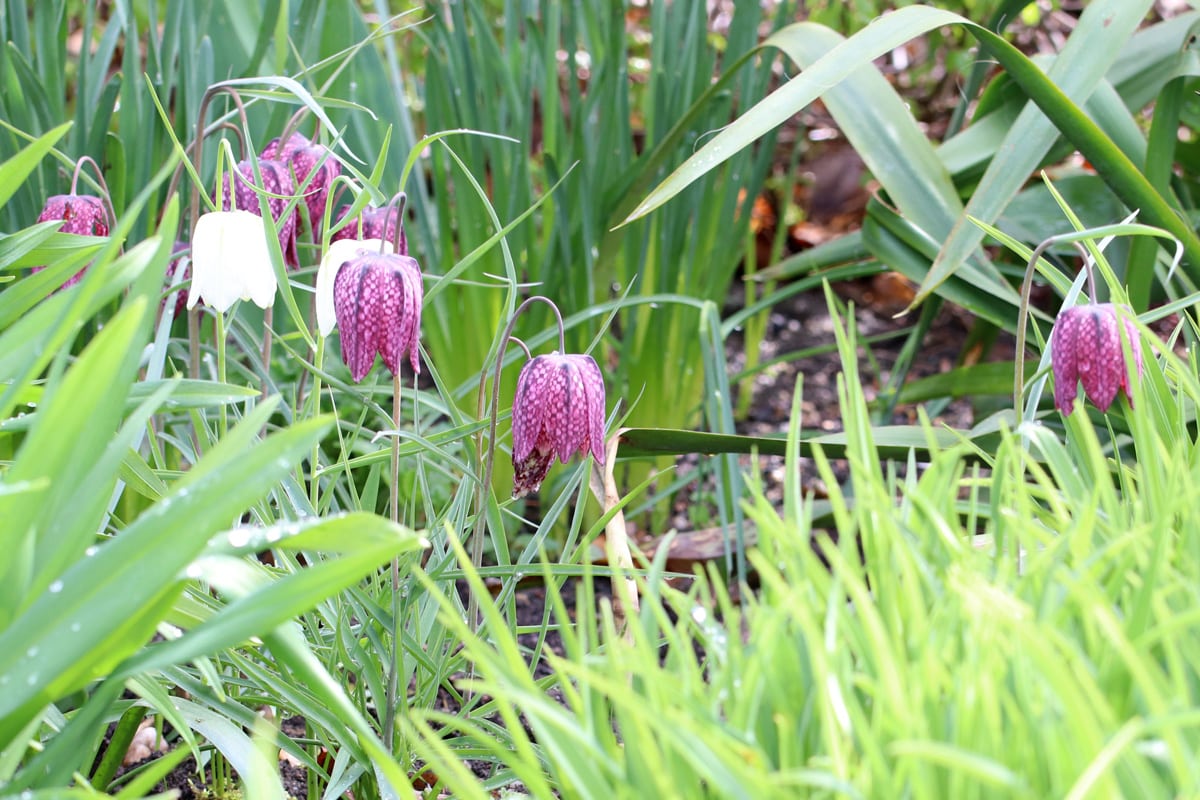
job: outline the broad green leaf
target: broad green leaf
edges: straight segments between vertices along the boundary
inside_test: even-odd
[[[265,757],[263,753],[243,731],[240,726],[221,713],[184,698],[177,698],[175,702],[176,707],[191,729],[198,732],[219,751],[240,774],[246,775],[253,773],[260,777],[272,776],[269,793],[262,795],[263,800],[284,800],[286,796],[279,778],[278,761],[273,762]]]
[[[618,456],[633,458],[661,455],[744,453],[757,452],[761,455],[786,455],[787,439],[783,436],[754,436],[723,434],[677,429],[653,428],[632,428],[621,431]],[[928,434],[919,427],[897,425],[872,427],[871,434],[881,457],[905,459],[911,450],[920,458],[929,457],[931,444]],[[800,455],[810,456],[818,446],[831,458],[844,457],[853,444],[844,433],[821,434],[806,431],[801,433],[798,442]],[[971,432],[939,429],[934,432],[934,441],[940,449],[973,437]]]
[[[6,743],[34,710],[106,673],[142,646],[182,588],[180,577],[183,568],[201,552],[214,532],[228,525],[307,455],[330,425],[325,417],[298,423],[258,443],[258,434],[278,401],[262,402],[175,485],[169,495],[143,514],[116,537],[98,546],[94,553],[74,563],[64,574],[0,635],[0,686],[22,687],[20,691],[0,692],[0,743]]]
[[[966,210],[987,222],[996,219],[1058,136],[1057,125],[1089,158],[1127,204],[1143,208],[1149,222],[1168,229],[1189,245],[1189,256],[1200,263],[1200,242],[1174,215],[1113,145],[1086,119],[1075,104],[1087,100],[1145,14],[1150,1],[1099,0],[1089,5],[1063,51],[1054,61],[1048,76],[1037,70],[1028,59],[990,31],[955,14],[928,7],[909,7],[885,16],[826,53],[802,73],[765,98],[711,140],[646,197],[625,222],[645,215],[719,164],[852,75],[856,69],[918,35],[943,25],[962,25],[982,42],[1040,107],[1027,106],[1009,129],[997,158],[993,159]],[[977,248],[983,233],[960,217],[923,284],[919,300],[950,276]]]
[[[100,237],[88,237],[58,232],[61,221],[50,221],[41,223],[36,223],[23,230],[10,234],[0,234],[0,269],[10,270],[18,268],[50,264],[64,256],[79,251],[81,246],[92,245],[97,249],[107,240]]]
[[[50,558],[75,560],[95,536],[95,528],[65,529],[56,523],[57,516],[70,502],[117,429],[124,406],[124,395],[133,379],[140,347],[135,341],[145,309],[145,302],[135,302],[111,320],[43,400],[45,406],[5,479],[14,482],[44,482],[45,491],[0,497],[0,550],[9,554],[0,566],[0,631],[9,626],[18,609],[53,580],[51,575],[41,575]]]
[[[261,533],[264,546],[303,547],[309,552],[326,551],[325,545],[341,553],[337,558],[323,558],[294,573],[272,579],[260,565],[214,551],[201,557],[188,567],[188,575],[204,581],[231,600],[208,619],[179,638],[149,647],[121,668],[122,674],[133,674],[180,663],[239,644],[300,615],[358,581],[391,558],[420,549],[425,541],[415,533],[374,515],[359,513],[326,520],[315,520],[307,525],[287,524],[287,533],[269,527]]]
[[[914,404],[942,398],[959,397],[977,398],[989,395],[1011,396],[1013,388],[1014,370],[1012,362],[988,362],[954,369],[908,382],[901,388],[899,403]]]
[[[917,125],[907,105],[874,65],[867,61],[822,95],[823,102],[837,121],[840,128],[871,173],[886,189],[890,199],[904,215],[939,241],[947,235],[962,212],[963,207],[950,176],[929,140]],[[808,70],[846,40],[826,27],[812,23],[800,23],[786,28],[767,39],[764,46],[781,48],[801,69]]]

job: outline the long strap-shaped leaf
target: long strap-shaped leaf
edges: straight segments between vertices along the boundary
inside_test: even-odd
[[[665,202],[689,184],[853,74],[855,70],[913,38],[943,25],[961,25],[980,40],[1038,106],[1026,108],[1016,121],[966,210],[972,215],[983,220],[995,220],[1061,132],[1078,147],[1126,204],[1142,209],[1144,221],[1165,228],[1183,241],[1191,270],[1200,268],[1200,241],[1138,171],[1077,106],[1091,94],[1149,8],[1149,0],[1098,0],[1087,7],[1072,37],[1047,74],[1042,73],[1028,58],[988,29],[951,12],[925,7],[910,7],[884,17],[837,46],[788,83],[758,103],[690,158],[649,194],[625,221],[639,218]],[[932,291],[974,251],[983,236],[980,230],[960,217],[918,295],[918,301]]]

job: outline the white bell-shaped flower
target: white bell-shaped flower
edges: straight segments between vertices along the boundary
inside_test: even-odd
[[[277,281],[272,267],[265,224],[261,217],[248,211],[235,210],[206,213],[200,216],[193,232],[191,253],[193,278],[186,306],[191,310],[199,300],[224,314],[238,299],[251,300],[262,309],[273,305],[277,288]]]
[[[321,337],[328,337],[336,326],[336,317],[334,303],[334,282],[338,271],[343,264],[362,255],[394,252],[393,243],[377,239],[343,239],[332,242],[323,258],[317,274],[315,289],[316,295],[316,313],[318,329]]]

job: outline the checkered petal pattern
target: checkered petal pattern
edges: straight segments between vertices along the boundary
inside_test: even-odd
[[[48,198],[42,211],[37,218],[37,222],[62,221],[60,232],[88,236],[107,236],[109,232],[108,214],[100,198],[88,195],[56,195]],[[64,283],[61,288],[67,288],[79,282],[86,271],[86,267],[78,272]],[[45,266],[34,266],[31,271],[40,272]]]
[[[263,182],[262,186],[271,196],[268,200],[286,265],[293,270],[299,267],[297,244],[298,215],[294,207],[291,214],[284,215],[290,197],[296,194],[289,167],[281,161],[262,159],[258,163]],[[223,195],[221,210],[242,210],[261,216],[258,195],[255,189],[255,179],[253,165],[248,161],[240,161],[236,167],[244,180],[235,178],[232,182],[233,203],[230,202],[230,181],[227,175],[222,187]]]
[[[1129,375],[1121,341],[1122,324],[1135,364],[1136,375],[1141,376],[1143,365],[1139,333],[1130,318],[1133,311],[1123,306],[1121,318],[1114,303],[1077,305],[1062,312],[1056,321],[1051,336],[1051,362],[1055,383],[1054,394],[1056,407],[1062,414],[1070,414],[1081,382],[1086,396],[1102,411],[1107,411],[1121,390],[1132,403]]]
[[[356,382],[360,381],[371,371],[377,352],[393,375],[398,374],[400,358],[407,352],[413,372],[420,372],[418,344],[423,296],[422,276],[417,262],[409,256],[389,253],[361,254],[340,266],[334,280],[334,306],[341,343],[342,357]]]
[[[304,198],[313,240],[317,242],[328,195],[334,181],[342,172],[341,164],[327,147],[311,141],[301,134],[293,133],[283,145],[277,137],[267,144],[260,158],[282,162],[290,166],[295,175],[297,188],[316,170],[317,174],[313,176],[304,191]]]
[[[381,239],[392,243],[396,242],[397,225],[401,225],[399,209],[394,206],[379,208],[367,206],[360,215],[338,230],[331,237],[331,241],[346,239]],[[401,226],[399,233],[399,247],[396,252],[402,255],[408,255],[408,250],[405,232]],[[351,209],[351,205],[342,205],[335,216],[339,221],[345,218]]]
[[[576,453],[591,453],[599,465],[605,462],[604,424],[606,404],[604,382],[598,366],[590,355],[553,353],[536,357],[525,364],[519,376],[512,414],[513,434],[514,496],[521,496],[539,489],[555,457],[564,463]]]

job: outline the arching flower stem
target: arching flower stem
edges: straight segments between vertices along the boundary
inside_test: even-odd
[[[1078,241],[1070,238],[1071,234],[1065,236],[1052,236],[1042,241],[1033,251],[1026,269],[1019,294],[1020,302],[1018,314],[1015,351],[1014,410],[1018,424],[1023,417],[1021,400],[1024,386],[1024,358],[1031,289],[1036,266],[1042,255],[1048,249],[1067,240],[1080,251],[1087,279],[1090,298],[1093,304],[1097,302],[1096,286],[1093,267],[1090,254]]]
[[[108,216],[110,230],[115,228],[117,224],[115,209],[112,204],[111,195],[102,171],[96,161],[89,156],[83,155],[77,161],[73,172],[70,190],[70,195],[76,195],[78,183],[84,164],[90,164],[97,177],[97,184],[102,203]]]

